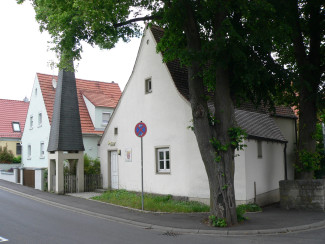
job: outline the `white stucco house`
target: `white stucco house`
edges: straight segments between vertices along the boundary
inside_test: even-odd
[[[30,100],[30,105],[27,114],[25,128],[22,138],[22,162],[26,172],[31,171],[33,175],[35,169],[48,167],[48,155],[47,151],[50,132],[57,80],[58,76],[37,73],[35,79]],[[97,145],[121,95],[121,92],[118,84],[114,82],[110,83],[86,80],[76,79],[76,83],[83,141],[85,151],[90,157],[95,158],[98,156]],[[35,186],[31,182],[30,186]],[[36,183],[35,188],[38,187]]]
[[[187,68],[181,68],[177,60],[166,64],[162,62],[162,54],[155,51],[157,43],[163,34],[163,30],[155,26],[145,30],[132,73],[115,110],[100,141],[99,152],[104,188],[113,189],[125,189],[133,191],[141,191],[141,149],[140,138],[135,135],[135,125],[142,120],[147,126],[147,131],[143,139],[143,155],[144,191],[149,193],[168,194],[187,197],[191,200],[196,200],[209,203],[209,188],[207,175],[203,164],[194,133],[187,127],[191,125],[192,116],[187,85]],[[271,116],[266,109],[257,109],[245,103],[241,108],[236,108],[236,119],[239,125],[246,130],[249,136],[245,142],[248,147],[243,151],[236,152],[240,155],[235,158],[235,191],[237,203],[242,203],[252,201],[256,194],[257,202],[263,204],[279,201],[279,181],[285,178],[292,179],[293,175],[292,163],[293,159],[293,151],[296,141],[295,116],[290,108],[276,107],[276,115]]]

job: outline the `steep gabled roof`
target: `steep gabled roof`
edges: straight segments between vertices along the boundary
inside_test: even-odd
[[[79,109],[81,122],[82,133],[85,134],[102,134],[102,131],[96,131],[92,122],[85,103],[83,97],[83,92],[99,93],[103,94],[112,100],[112,104],[116,105],[121,95],[121,91],[117,83],[110,83],[95,81],[86,80],[80,79],[76,79],[77,92],[78,96]],[[58,80],[57,76],[50,75],[37,73],[37,77],[39,81],[45,105],[49,119],[50,123],[52,122],[52,118],[53,110],[55,95],[55,90],[52,85],[52,80],[54,79]]]
[[[14,100],[0,99],[0,137],[13,138],[21,138],[25,126],[25,122],[28,110],[29,102],[20,101]],[[19,122],[20,126],[20,132],[14,132],[12,122]]]

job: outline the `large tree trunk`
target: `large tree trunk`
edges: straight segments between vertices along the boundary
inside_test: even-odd
[[[234,127],[234,107],[230,96],[229,83],[229,78],[227,74],[227,70],[221,69],[217,69],[216,88],[214,99],[215,119],[219,122],[214,124],[209,123],[209,111],[206,98],[204,97],[205,91],[202,75],[202,69],[198,61],[193,61],[188,68],[188,80],[191,106],[193,118],[194,130],[203,162],[205,166],[208,177],[210,190],[210,201],[211,213],[218,218],[225,219],[228,226],[237,224],[237,219],[235,198],[234,189],[234,149],[229,146],[227,151],[218,151],[211,143],[212,140],[217,140],[223,145],[230,145],[230,139],[228,133],[229,128]],[[187,47],[190,51],[201,52],[201,44],[198,26],[191,8],[188,5],[187,15],[184,21],[184,27],[187,40]],[[216,160],[217,155],[220,156],[220,161]]]
[[[298,148],[298,152],[302,152],[315,153],[316,149],[316,140],[314,136],[316,131],[317,115],[316,99],[316,95],[317,91],[316,92],[309,86],[305,85],[300,89],[299,96],[299,133]],[[296,178],[301,179],[313,179],[314,173],[313,169],[312,171],[306,170],[298,173]],[[303,167],[303,163],[299,158],[300,167]]]
[[[299,129],[298,152],[300,153],[307,152],[312,154],[316,152],[316,141],[315,137],[317,118],[317,99],[319,86],[321,79],[321,53],[320,49],[321,43],[321,17],[320,15],[321,1],[311,1],[307,2],[310,13],[309,20],[309,34],[310,40],[309,47],[304,44],[301,24],[299,20],[300,18],[298,8],[299,4],[294,1],[291,3],[294,10],[294,17],[292,22],[290,22],[293,30],[292,35],[292,39],[294,50],[294,54],[297,64],[299,76]],[[314,174],[313,170],[306,169],[302,172],[297,174],[297,178],[302,179],[312,179]],[[302,160],[299,158],[298,164],[302,168],[304,168]]]

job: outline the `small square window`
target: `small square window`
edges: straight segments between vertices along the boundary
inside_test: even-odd
[[[151,78],[147,79],[145,81],[145,93],[148,94],[146,93],[151,93],[152,91],[152,85]]]
[[[31,145],[28,145],[27,154],[27,159],[31,159]]]
[[[107,125],[111,116],[111,113],[104,112],[103,114],[102,112],[102,123],[103,125]]]
[[[45,154],[44,146],[44,142],[41,142],[40,145],[40,158],[44,158]]]
[[[42,113],[39,113],[38,116],[38,127],[41,127],[42,125]]]
[[[33,129],[33,116],[30,116],[30,129]]]
[[[114,135],[118,135],[118,127],[115,127],[114,130]]]
[[[19,122],[12,122],[13,131],[16,132],[20,132],[21,131],[20,124]]]
[[[169,148],[158,148],[156,149],[157,165],[157,172],[160,173],[170,173],[170,155]]]
[[[262,141],[258,140],[260,141],[257,141],[257,153],[258,155],[257,154],[258,158],[262,158]]]

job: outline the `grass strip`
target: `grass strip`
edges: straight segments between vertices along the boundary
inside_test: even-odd
[[[159,212],[179,212],[183,213],[200,212],[210,212],[210,207],[202,203],[197,202],[193,201],[184,201],[174,200],[171,195],[164,196],[160,196],[149,194],[144,194],[144,209],[148,211]],[[104,193],[100,196],[93,197],[92,199],[110,203],[123,206],[137,209],[141,209],[141,194],[133,192],[129,192],[125,190],[112,190]]]

